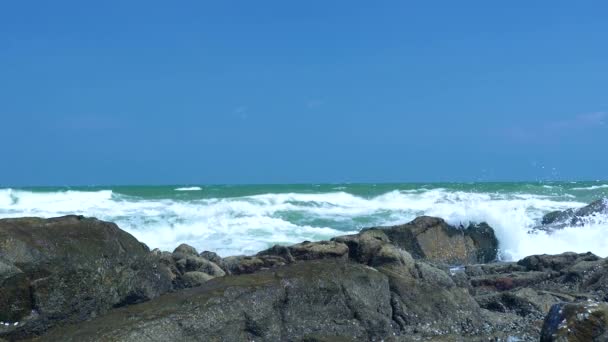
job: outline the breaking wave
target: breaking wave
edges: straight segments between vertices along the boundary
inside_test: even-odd
[[[202,189],[203,188],[196,186],[192,186],[194,187],[180,187],[173,190],[177,191],[201,191]]]
[[[584,227],[568,227],[550,234],[543,232],[528,234],[529,230],[536,225],[544,214],[550,211],[581,207],[586,204],[570,194],[535,194],[518,192],[502,193],[459,191],[442,188],[389,191],[375,196],[357,196],[336,187],[331,192],[317,193],[269,193],[237,197],[185,199],[169,196],[151,198],[118,193],[112,190],[84,191],[32,191],[0,188],[0,217],[40,216],[49,217],[71,214],[81,214],[115,222],[151,248],[171,250],[183,241],[199,249],[218,252],[222,256],[254,253],[275,244],[290,244],[302,241],[327,239],[339,235],[353,233],[364,227],[405,223],[421,215],[439,216],[452,224],[487,221],[495,230],[500,243],[502,259],[515,260],[531,254],[590,251],[601,256],[608,256],[608,217],[596,217],[593,223]],[[172,189],[180,191],[196,191],[195,187]]]

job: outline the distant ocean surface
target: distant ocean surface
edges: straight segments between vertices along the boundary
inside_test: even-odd
[[[150,247],[171,251],[181,243],[191,244],[200,251],[207,250],[214,251],[223,256],[255,253],[276,244],[292,244],[307,240],[319,240],[356,232],[365,227],[406,223],[420,215],[428,215],[442,217],[452,224],[486,221],[494,228],[499,239],[501,257],[505,260],[515,260],[531,254],[590,251],[604,257],[608,256],[608,217],[601,217],[592,225],[584,227],[570,227],[549,235],[545,233],[528,234],[528,230],[538,224],[541,216],[549,211],[580,207],[602,197],[608,197],[608,182],[592,182],[494,183],[367,184],[255,185],[215,185],[74,187],[0,188],[0,217],[40,216],[49,217],[71,214],[80,214],[114,222]]]

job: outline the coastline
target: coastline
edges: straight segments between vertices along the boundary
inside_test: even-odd
[[[498,243],[491,227],[483,224],[461,228],[450,226],[440,218],[422,217],[404,225],[366,229],[356,234],[337,237],[328,241],[306,242],[290,246],[277,246],[253,255],[221,258],[216,254],[180,244],[173,252],[152,251],[112,223],[76,216],[51,219],[0,219],[0,239],[2,270],[3,323],[0,327],[0,339],[80,340],[135,340],[153,336],[152,340],[182,339],[209,340],[222,337],[231,340],[385,340],[404,341],[413,339],[482,340],[552,340],[561,333],[560,324],[565,320],[569,330],[586,334],[600,332],[599,338],[605,338],[608,294],[608,261],[590,253],[530,256],[516,262],[495,262]],[[576,319],[581,310],[589,311],[585,319]]]

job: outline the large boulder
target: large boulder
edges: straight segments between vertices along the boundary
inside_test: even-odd
[[[60,328],[43,337],[48,341],[170,341],[174,340],[205,341],[291,341],[297,340],[341,337],[350,340],[378,340],[392,333],[390,293],[387,277],[377,271],[361,265],[332,261],[310,261],[275,269],[240,276],[217,278],[203,284],[199,287],[170,294],[160,299],[120,309],[98,319],[78,325]]]
[[[395,341],[428,340],[434,337],[449,340],[474,340],[481,336],[506,338],[505,334],[497,332],[465,289],[457,287],[445,272],[423,262],[416,261],[405,252],[384,250],[387,262],[375,268],[337,258],[302,261],[254,273],[212,279],[198,287],[166,295],[156,300],[115,310],[107,315],[82,324],[60,327],[43,337],[45,341],[94,341],[99,340],[122,341],[158,341],[177,340],[200,341],[369,341],[391,340]]]
[[[9,324],[10,328],[1,330],[0,336],[13,338],[33,334],[38,334],[56,323],[78,322],[90,319],[112,308],[145,301],[171,290],[170,273],[151,254],[147,247],[112,223],[78,216],[66,216],[52,219],[28,218],[0,220],[0,320]]]
[[[407,224],[389,227],[369,228],[362,233],[375,234],[374,238],[383,242],[385,235],[389,242],[411,253],[414,258],[449,264],[460,264],[483,263],[494,261],[497,257],[498,241],[492,228],[485,223],[477,224],[471,224],[467,227],[455,227],[448,224],[441,218],[422,216]],[[367,246],[371,246],[368,242]]]

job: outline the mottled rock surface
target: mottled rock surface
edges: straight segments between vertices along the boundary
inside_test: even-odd
[[[147,247],[112,223],[76,216],[67,216],[51,219],[25,218],[0,220],[0,321],[10,322],[10,327],[0,329],[0,336],[16,337],[41,333],[50,326],[58,323],[77,322],[90,319],[106,312],[111,308],[145,301],[171,290],[171,281],[167,270],[159,265],[152,257]]]
[[[541,334],[541,342],[603,342],[608,341],[608,303],[602,302],[587,301],[578,303],[561,303],[553,306],[545,319]]]
[[[359,239],[367,239],[363,243],[367,248],[371,248],[369,238],[389,242],[396,246],[409,252],[414,258],[448,264],[465,264],[490,262],[496,260],[498,248],[498,241],[495,236],[493,229],[484,223],[478,224],[471,224],[467,227],[455,227],[448,224],[441,218],[421,216],[409,223],[390,227],[381,227],[366,229],[359,235]],[[333,240],[346,242],[349,238],[341,237]],[[360,251],[365,253],[365,249]]]

